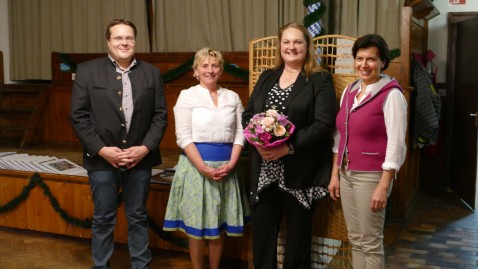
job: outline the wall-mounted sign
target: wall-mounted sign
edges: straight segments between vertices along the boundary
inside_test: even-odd
[[[464,5],[466,4],[466,0],[449,0],[449,5]]]

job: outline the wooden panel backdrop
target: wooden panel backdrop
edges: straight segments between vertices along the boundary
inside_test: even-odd
[[[408,102],[408,120],[407,145],[407,153],[405,161],[398,174],[397,179],[394,184],[390,198],[389,213],[389,218],[393,220],[402,221],[406,220],[412,207],[414,197],[419,187],[419,171],[420,151],[418,148],[414,148],[412,139],[413,123],[414,116],[413,111],[415,93],[411,83],[412,72],[411,67],[412,54],[425,54],[427,50],[428,30],[428,24],[426,20],[417,20],[413,19],[413,12],[411,7],[403,7],[401,18],[401,56],[391,62],[389,67],[385,72],[398,80],[404,91],[405,96]]]

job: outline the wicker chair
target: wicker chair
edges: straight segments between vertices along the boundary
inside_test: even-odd
[[[340,201],[334,202],[328,197],[319,201],[316,205],[316,210],[314,214],[312,253],[312,268],[352,268],[351,263],[351,247],[347,235],[347,230]],[[313,39],[313,43],[317,48],[319,59],[321,66],[332,74],[337,100],[339,100],[342,92],[346,86],[357,79],[356,75],[353,68],[353,59],[351,51],[355,38],[346,36],[336,35],[325,35]],[[249,47],[249,92],[251,92],[261,73],[265,70],[273,68],[277,49],[278,41],[277,36],[271,36],[258,39],[252,40]],[[284,245],[286,238],[285,230],[281,229],[278,242],[278,259],[280,268],[283,260],[284,249]]]
[[[318,56],[322,67],[330,72],[333,77],[335,90],[337,94],[337,98],[340,98],[343,89],[352,82],[358,78],[354,72],[353,65],[353,57],[351,51],[353,43],[356,39],[352,37],[340,35],[324,35],[313,39],[314,45],[317,49]],[[250,42],[249,49],[249,93],[251,93],[261,73],[265,70],[273,68],[275,64],[275,56],[277,52],[277,46],[278,40],[276,35],[262,38],[255,39]]]
[[[321,65],[332,74],[337,99],[339,100],[344,89],[347,86],[358,78],[354,71],[352,49],[353,44],[356,39],[352,37],[339,35],[325,35],[313,39],[313,43],[317,48],[318,57],[319,57]]]

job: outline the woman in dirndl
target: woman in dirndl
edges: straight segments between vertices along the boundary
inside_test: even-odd
[[[199,80],[199,84],[188,89],[181,91],[174,109],[177,144],[184,150],[179,159],[170,192],[163,229],[167,231],[182,231],[188,236],[190,255],[194,269],[202,268],[204,248],[208,245],[209,265],[211,269],[219,268],[224,239],[224,235],[233,236],[242,236],[244,232],[244,226],[250,218],[250,211],[248,206],[247,197],[235,169],[238,162],[244,141],[241,119],[244,110],[238,94],[233,91],[220,87],[217,82],[223,71],[224,62],[221,52],[208,48],[204,48],[196,52],[193,66],[194,76]]]

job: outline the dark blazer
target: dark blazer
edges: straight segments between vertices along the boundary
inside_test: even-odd
[[[330,179],[332,160],[332,131],[335,125],[336,109],[336,99],[331,75],[327,72],[320,72],[309,75],[308,79],[301,73],[294,84],[292,91],[285,105],[285,114],[291,122],[295,124],[296,128],[289,140],[295,150],[294,154],[285,156],[281,159],[284,163],[286,187],[300,189],[316,186],[327,186]],[[242,121],[244,128],[253,115],[264,111],[264,105],[268,92],[279,79],[283,71],[283,67],[276,70],[268,70],[263,72],[256,84],[243,114]],[[255,195],[260,170],[261,158],[255,147],[250,147],[252,152],[251,157],[251,179],[252,195]]]
[[[112,170],[116,169],[96,153],[104,146],[116,146],[120,148],[128,148],[132,146],[145,145],[151,152],[132,169],[147,168],[161,164],[161,158],[159,148],[159,144],[164,134],[167,123],[167,109],[164,95],[163,84],[159,69],[148,63],[138,60],[136,65],[132,67],[129,76],[131,81],[134,109],[130,125],[129,132],[126,131],[124,114],[121,109],[122,103],[122,85],[121,74],[116,72],[116,68],[108,56],[78,64],[72,93],[71,106],[71,123],[79,139],[83,145],[83,166],[88,170]]]

